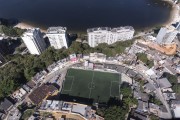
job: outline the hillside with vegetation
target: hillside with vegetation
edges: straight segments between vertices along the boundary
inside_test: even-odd
[[[69,48],[70,49],[61,48],[63,49],[55,50],[54,48],[50,47],[47,49],[39,56],[27,54],[28,55],[18,55],[20,54],[6,56],[6,60],[11,62],[4,67],[0,69],[0,99],[1,99],[9,95],[15,90],[22,85],[31,80],[31,79],[36,73],[41,71],[46,68],[53,63],[61,59],[68,57],[70,53],[71,55],[72,53],[81,54],[88,54],[92,52],[98,52],[106,54],[108,56],[114,56],[117,54],[123,53],[126,47],[128,47],[133,44],[134,40],[128,40],[130,41],[122,42],[117,42],[116,44],[110,45],[104,44],[104,43],[94,48],[90,48],[88,44],[84,44],[77,42],[73,42]]]
[[[15,27],[10,26],[0,25],[0,32],[1,34],[5,34],[6,36],[13,37],[19,37],[27,30],[23,29],[22,29]]]

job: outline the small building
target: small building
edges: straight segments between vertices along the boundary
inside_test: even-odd
[[[129,69],[126,73],[128,76],[133,78],[138,74],[135,72],[133,71],[135,70]]]
[[[70,61],[73,62],[77,62],[77,59],[76,54],[71,54],[70,56],[69,54]]]
[[[89,60],[90,56],[89,58],[89,55],[83,55],[83,59],[85,60]]]
[[[156,90],[156,88],[154,87],[155,86],[150,83],[148,83],[143,86],[144,90],[146,93],[150,93]]]
[[[117,66],[117,71],[121,73],[126,73],[128,70],[128,68],[123,66],[119,66],[121,65]]]
[[[57,64],[55,63],[52,64],[47,67],[47,69],[49,72],[53,71],[53,68],[54,70],[57,66]]]
[[[180,113],[179,115],[180,111],[180,101],[178,100],[172,100],[171,102],[171,106],[173,113],[173,117],[176,118],[180,118]]]
[[[94,69],[94,64],[93,63],[89,63],[88,66],[89,69]]]
[[[149,69],[148,71],[147,69],[145,73],[149,76],[156,76],[156,75],[153,69]]]
[[[157,79],[157,83],[158,83],[160,88],[163,89],[170,88],[172,86],[170,82],[169,82],[167,78],[160,78],[162,79]]]
[[[138,100],[138,105],[136,110],[134,111],[141,113],[149,112],[148,111],[148,103],[144,102],[145,101]]]
[[[135,117],[140,120],[149,120],[148,116],[145,114],[140,113],[136,112],[134,113],[134,117]]]
[[[117,65],[113,64],[104,64],[104,68],[108,69],[115,70],[117,69]]]
[[[0,120],[1,120],[5,119],[6,115],[2,112],[0,110]]]
[[[84,61],[84,67],[88,67],[89,62],[88,61]]]
[[[25,84],[31,89],[33,89],[36,85],[36,83],[35,82],[31,80],[32,81],[30,81],[27,83]]]
[[[24,99],[24,98],[27,93],[23,88],[19,88],[21,89],[15,91],[12,95],[12,96],[15,100],[19,101],[23,99]]]
[[[101,62],[101,63],[106,61],[106,55],[105,55],[101,53],[90,53],[90,61],[95,62]]]
[[[94,63],[94,69],[104,69],[104,64],[100,63]]]
[[[1,100],[0,107],[0,111],[4,111],[2,112],[6,113],[13,107],[13,103],[6,98],[2,101]]]
[[[72,112],[77,113],[83,116],[87,115],[86,114],[86,109],[87,105],[75,104],[73,104],[72,108]]]
[[[47,96],[52,95],[58,91],[58,90],[55,86],[51,85],[46,85],[44,84],[42,85],[33,91],[29,96],[29,98],[32,102],[33,103],[37,105],[41,103]]]
[[[63,103],[62,101],[50,100],[43,100],[43,101],[40,107],[40,110],[61,110]]]
[[[7,118],[9,120],[19,120],[22,114],[21,113],[16,107],[15,107],[11,109]]]
[[[26,92],[30,92],[31,91],[31,87],[30,89],[27,85],[23,85],[23,87],[22,87]]]
[[[81,54],[77,54],[77,59],[79,59],[83,58],[83,55]]]
[[[72,107],[72,104],[67,102],[63,102],[62,109],[64,111],[71,111]]]
[[[176,73],[176,70],[170,66],[166,66],[165,65],[164,70],[173,75],[177,74]]]
[[[40,72],[35,75],[32,79],[36,82],[38,83],[38,82],[42,81],[47,73],[44,69],[43,71]],[[49,66],[48,65],[48,67],[49,67]]]
[[[164,92],[166,93],[163,93],[163,95],[165,99],[165,100],[169,101],[170,100],[176,99],[175,93],[168,92]]]
[[[56,110],[60,110],[62,105],[62,102],[60,101],[53,100],[51,105],[50,106],[51,109]]]
[[[143,93],[140,91],[138,91],[134,90],[133,93],[135,98],[139,100],[144,102],[148,102],[149,98],[148,94],[144,93]],[[133,83],[133,85],[134,85],[134,84]],[[139,87],[139,86],[138,85],[138,87]]]
[[[150,69],[143,64],[137,64],[135,67],[137,71],[144,73],[148,70]]]
[[[148,46],[139,42],[138,41],[135,45],[135,47],[139,48],[141,51],[146,51],[148,48]]]
[[[158,116],[159,110],[160,109],[159,106],[153,103],[149,103],[149,111],[157,116]]]

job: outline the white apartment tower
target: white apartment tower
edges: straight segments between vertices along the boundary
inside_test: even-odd
[[[176,27],[176,28],[180,33],[180,23],[179,21]]]
[[[56,49],[62,49],[60,48],[64,47],[68,48],[67,40],[68,41],[66,32],[67,28],[65,27],[51,27],[49,28],[48,29],[46,34],[49,39],[50,43],[50,45],[54,47]]]
[[[111,33],[111,29],[107,27],[103,27],[99,28],[95,28],[89,29],[87,30],[88,34],[88,43],[90,46],[91,47],[95,47],[99,44],[101,43],[105,43],[110,44],[111,40],[110,42]]]
[[[172,42],[178,33],[178,30],[177,30],[173,28],[169,29],[171,28],[168,28],[162,27],[159,32],[156,38],[156,42],[159,44],[168,44],[172,43]]]
[[[90,47],[95,47],[99,45],[97,44],[103,43],[112,44],[118,41],[123,41],[127,40],[132,39],[135,31],[134,31],[133,27],[129,26],[124,26],[126,27],[121,27],[110,29],[112,28],[106,27],[92,28],[87,30],[88,36],[88,45],[89,43]]]
[[[34,54],[39,55],[45,50],[45,43],[42,35],[39,28],[36,28],[32,29],[28,29],[22,36],[22,38],[30,53],[30,54]]]
[[[126,27],[122,27],[114,28],[111,30],[113,35],[114,40],[120,41],[124,41],[127,40],[132,39],[135,31],[133,27],[129,26],[124,26]]]

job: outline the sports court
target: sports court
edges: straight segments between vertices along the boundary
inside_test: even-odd
[[[94,102],[98,102],[98,103],[102,102],[106,102],[108,101],[110,97],[115,97],[120,98],[120,86],[121,82],[120,78],[120,74],[114,73],[103,72],[86,70],[74,69],[69,69],[66,75],[66,76],[61,94],[66,94],[72,96],[80,97],[85,98],[89,98],[94,100]]]

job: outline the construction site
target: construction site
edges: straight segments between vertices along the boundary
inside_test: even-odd
[[[138,42],[147,46],[152,49],[154,49],[158,51],[167,55],[172,55],[176,54],[177,47],[176,43],[166,44],[161,45],[156,43],[154,43],[150,41],[145,41],[139,40]]]

